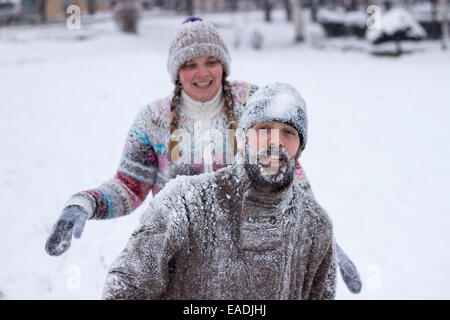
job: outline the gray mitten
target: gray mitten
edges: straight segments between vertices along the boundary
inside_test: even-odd
[[[64,208],[63,212],[54,225],[49,237],[47,240],[45,248],[48,254],[54,256],[59,256],[69,249],[70,245],[71,245],[72,235],[76,238],[80,238],[86,222],[88,218],[88,214],[85,209],[80,206],[75,205]]]
[[[350,259],[345,253],[340,246],[336,244],[337,252],[337,260],[342,277],[347,287],[352,293],[357,294],[361,292],[362,282],[360,276],[356,267]]]

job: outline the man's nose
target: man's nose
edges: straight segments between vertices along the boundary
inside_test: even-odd
[[[268,135],[267,140],[267,144],[272,147],[284,148],[284,143],[282,138],[279,133],[279,130],[277,129],[271,129]]]

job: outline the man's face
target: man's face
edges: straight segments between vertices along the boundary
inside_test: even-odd
[[[246,134],[248,145],[251,151],[257,153],[271,146],[285,149],[288,155],[292,158],[296,157],[300,147],[300,139],[297,130],[291,126],[287,124],[279,122],[262,122],[254,125]],[[276,157],[261,160],[266,161],[268,165],[277,166],[283,164],[281,159],[277,161]]]
[[[262,122],[255,125],[246,132],[246,150],[248,154],[245,166],[250,179],[255,183],[262,187],[268,188],[274,191],[281,190],[292,182],[295,169],[296,162],[300,154],[300,139],[297,130],[289,125],[279,122]]]

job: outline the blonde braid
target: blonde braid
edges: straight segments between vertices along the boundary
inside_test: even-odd
[[[223,94],[225,102],[225,113],[227,118],[230,123],[229,129],[231,129],[236,133],[237,126],[236,121],[234,106],[234,101],[232,92],[231,87],[229,83],[226,79],[224,74],[222,83],[223,85]],[[237,151],[237,143],[236,136],[234,133],[234,144],[233,149],[235,155]]]
[[[175,85],[174,94],[171,101],[170,109],[171,113],[170,128],[170,137],[169,146],[168,150],[169,154],[168,156],[170,161],[173,161],[171,157],[173,148],[177,145],[178,141],[172,140],[171,138],[173,133],[178,127],[180,109],[179,105],[180,105],[181,92],[182,88],[181,81],[177,80]]]

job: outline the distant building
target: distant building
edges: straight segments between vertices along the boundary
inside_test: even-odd
[[[46,16],[50,19],[58,17],[64,16],[66,11],[67,7],[71,5],[78,5],[83,13],[87,13],[90,5],[94,5],[93,10],[96,12],[108,10],[109,6],[110,0],[93,0],[95,1],[89,0],[46,0]],[[88,2],[93,1],[90,3]]]
[[[209,11],[218,11],[226,9],[229,7],[229,0],[193,0],[193,6],[194,10]],[[185,10],[187,6],[187,0],[155,0],[154,5],[160,6],[164,9],[169,10]]]

